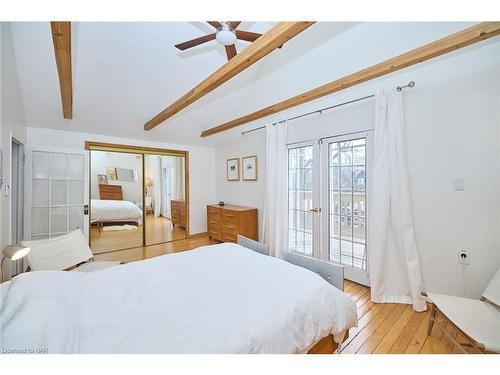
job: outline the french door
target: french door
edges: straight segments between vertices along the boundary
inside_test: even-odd
[[[32,183],[27,185],[26,196],[26,219],[25,223],[26,237],[33,239],[49,238],[63,234],[76,229],[81,229],[85,236],[88,237],[88,222],[85,218],[85,205],[89,205],[86,197],[88,196],[87,169],[88,159],[86,154],[81,151],[74,151],[47,149],[33,149],[26,153],[26,180]]]
[[[369,172],[370,133],[358,133],[345,136],[326,138],[314,141],[289,145],[288,150],[288,250],[308,256],[342,265],[344,269],[345,278],[369,286],[367,250],[367,217],[368,209],[367,202],[368,192],[366,180]]]

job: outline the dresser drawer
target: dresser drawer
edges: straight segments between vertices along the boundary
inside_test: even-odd
[[[239,214],[236,212],[227,210],[223,210],[222,213],[222,219],[224,222],[228,222],[235,223],[239,222]]]
[[[222,237],[222,241],[227,242],[232,242],[236,243],[237,239],[237,235],[223,233]]]
[[[208,220],[208,231],[215,231],[220,232],[222,228],[221,223],[220,221],[216,220]]]
[[[222,223],[222,228],[224,232],[231,233],[239,233],[239,226],[237,223],[229,222],[228,223],[227,221]]]
[[[210,207],[207,207],[207,216],[216,218],[220,218],[221,214],[221,210],[220,208],[212,207],[208,206]]]
[[[221,241],[222,241],[222,236],[220,232],[216,231],[210,231],[209,229],[208,234],[211,239],[215,239]]]

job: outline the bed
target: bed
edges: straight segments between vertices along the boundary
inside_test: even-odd
[[[99,229],[106,224],[127,224],[140,225],[142,221],[143,212],[137,205],[132,202],[123,199],[122,186],[118,185],[99,184],[99,193],[100,199],[91,199],[91,223],[96,225]]]
[[[128,223],[138,225],[142,222],[143,212],[137,205],[129,201],[123,200],[107,200],[91,199],[91,222],[106,224],[107,223],[120,223],[124,224]]]
[[[1,286],[2,309],[0,322],[3,322],[1,344],[2,348],[47,348],[49,353],[299,353],[314,352],[330,342],[332,337],[337,341],[341,340],[347,330],[357,324],[355,301],[314,273],[277,258],[266,256],[236,244],[224,243],[179,253],[171,254],[88,273],[41,271],[22,274]]]

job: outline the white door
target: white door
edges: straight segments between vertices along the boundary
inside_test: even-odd
[[[318,259],[343,265],[345,278],[364,285],[369,285],[367,250],[367,223],[368,211],[367,200],[368,194],[366,181],[369,176],[369,157],[370,133],[359,133],[288,145],[288,250]]]
[[[369,134],[357,134],[324,139],[322,147],[322,212],[322,246],[326,251],[322,255],[322,259],[343,265],[345,278],[364,285],[369,285],[368,272],[367,245],[367,179],[369,170],[367,160],[369,141]]]
[[[320,246],[320,203],[319,184],[320,180],[319,175],[319,150],[317,142],[305,142],[288,146],[288,246],[290,251],[300,253],[304,255],[320,258],[321,249]]]
[[[81,229],[84,235],[88,238],[88,209],[88,154],[84,151],[41,149],[30,149],[26,154],[26,175],[27,187],[26,192],[27,208],[25,225],[27,234],[31,239],[49,238],[66,233],[75,229]]]

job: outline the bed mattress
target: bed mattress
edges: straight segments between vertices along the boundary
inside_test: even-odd
[[[102,222],[125,221],[141,221],[143,214],[142,210],[135,204],[129,201],[123,200],[107,200],[91,199],[91,221],[98,220]]]
[[[22,274],[1,287],[1,346],[5,348],[44,347],[51,353],[305,353],[322,338],[330,334],[339,339],[345,331],[357,324],[355,301],[314,273],[276,258],[262,255],[235,244],[226,243],[203,247],[190,251],[166,255],[88,273],[43,271]]]

